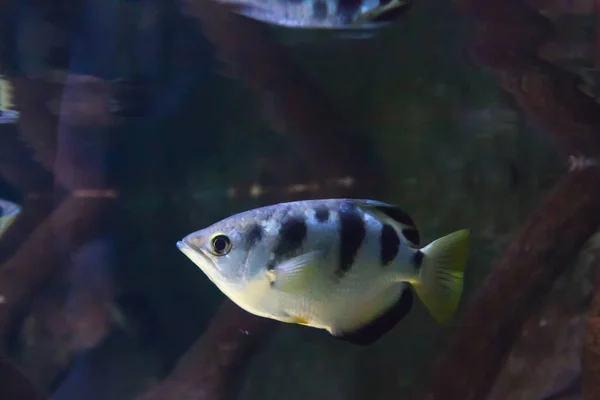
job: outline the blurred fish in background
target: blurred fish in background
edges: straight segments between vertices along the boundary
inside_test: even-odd
[[[18,205],[9,201],[0,199],[0,238],[9,227],[15,220],[18,215],[21,211],[21,207]]]
[[[354,37],[370,37],[378,29],[389,25],[403,15],[412,5],[412,0],[217,0],[223,3],[229,5],[235,13],[270,24],[291,28],[318,29],[329,29],[344,32],[344,36],[351,37],[355,31]]]
[[[12,86],[9,80],[2,76],[0,76],[0,124],[12,124],[17,122],[19,118],[19,112],[13,109],[14,105],[12,99]]]

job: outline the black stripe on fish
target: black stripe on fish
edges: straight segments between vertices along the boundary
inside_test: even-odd
[[[263,227],[259,224],[252,224],[246,228],[244,236],[244,244],[247,249],[254,247],[257,243],[261,241],[263,237]]]
[[[411,310],[413,302],[413,295],[411,290],[407,287],[405,287],[398,299],[393,305],[377,318],[358,329],[352,332],[344,332],[335,335],[336,338],[342,340],[358,345],[366,346],[372,344],[396,326]]]
[[[420,269],[421,268],[424,256],[424,253],[420,250],[419,250],[415,252],[413,258],[413,262],[416,269]]]
[[[327,4],[325,0],[316,0],[313,4],[312,10],[314,19],[317,20],[321,21],[327,18],[328,14],[328,8]]]
[[[295,217],[288,217],[281,225],[279,233],[279,239],[273,251],[271,263],[269,263],[268,269],[272,269],[283,259],[291,255],[299,249],[300,249],[307,236],[307,226],[304,219]]]
[[[323,206],[322,206],[315,209],[315,218],[316,218],[318,222],[323,223],[327,222],[329,219],[330,213],[329,209]]]
[[[380,242],[380,262],[382,266],[386,266],[394,260],[397,255],[399,251],[400,245],[400,239],[396,231],[392,226],[388,224],[384,224],[381,229]]]
[[[335,275],[341,277],[351,268],[355,260],[356,255],[362,244],[366,236],[366,228],[361,214],[353,207],[351,208],[344,208],[339,211],[340,229],[340,243],[339,264]]]
[[[415,226],[413,219],[403,210],[396,206],[378,206],[380,205],[374,207],[379,211],[383,213],[397,222],[406,226]]]
[[[406,229],[402,229],[402,233],[405,238],[416,246],[419,246],[420,242],[420,235],[417,229],[407,228]]]

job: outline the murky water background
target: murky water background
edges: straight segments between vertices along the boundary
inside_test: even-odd
[[[531,3],[542,15],[523,10],[521,2],[495,4],[420,1],[394,28],[369,41],[326,40],[286,45],[281,31],[229,15],[208,0],[187,1],[184,11],[174,2],[99,2],[88,0],[69,5],[1,2],[3,75],[12,84],[18,123],[0,125],[0,197],[22,204],[24,212],[0,242],[0,335],[3,352],[48,399],[366,399],[418,398],[421,389],[446,399],[486,398],[493,399],[593,399],[593,347],[584,342],[594,334],[593,286],[594,240],[579,252],[598,226],[596,148],[598,125],[593,4]],[[284,201],[325,197],[372,198],[401,205],[417,222],[424,244],[453,230],[469,227],[473,237],[462,310],[452,327],[438,327],[419,303],[393,331],[366,349],[335,340],[322,331],[259,319],[235,307],[174,245],[184,235],[239,211]],[[449,371],[435,372],[435,361],[469,341],[468,330],[482,333],[472,343],[501,343],[479,367],[469,353]],[[470,391],[446,385],[446,397],[439,396],[445,372],[469,378],[485,371]],[[549,37],[537,38],[536,24],[543,14],[551,18],[539,26],[556,28]],[[496,317],[485,312],[488,303],[509,311]],[[17,382],[0,372],[0,383]]]

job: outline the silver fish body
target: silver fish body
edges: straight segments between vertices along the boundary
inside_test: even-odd
[[[259,316],[328,330],[334,336],[358,344],[370,344],[394,327],[410,310],[412,305],[412,285],[437,320],[444,321],[451,317],[457,306],[462,286],[462,271],[466,262],[468,232],[459,230],[419,250],[419,233],[410,216],[397,207],[377,201],[350,199],[327,199],[284,203],[248,211],[227,218],[202,230],[189,234],[177,244],[180,250],[202,269],[217,287],[233,301],[247,311]]]
[[[7,231],[10,225],[14,222],[18,215],[21,211],[21,207],[18,205],[9,201],[0,199],[0,238]]]
[[[372,30],[384,26],[397,19],[410,8],[412,0],[217,0],[230,6],[234,12],[266,23],[291,28],[330,29],[355,29]]]

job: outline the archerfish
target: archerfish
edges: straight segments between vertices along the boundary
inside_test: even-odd
[[[300,28],[346,30],[361,30],[365,33],[390,24],[401,17],[412,6],[412,0],[216,0],[229,6],[232,11],[250,18],[274,25],[290,28]]]
[[[423,247],[419,247],[420,235],[411,217],[398,206],[374,200],[348,199],[323,199],[281,203],[236,214],[186,236],[177,243],[178,248],[201,269],[220,290],[241,308],[253,314],[287,323],[294,323],[327,330],[334,337],[359,345],[370,345],[393,328],[411,309],[413,302],[413,289],[435,320],[443,324],[452,318],[458,306],[463,286],[463,274],[467,261],[469,241],[469,230],[460,230],[438,239]]]
[[[13,222],[21,211],[21,207],[18,205],[9,201],[0,199],[0,238]]]
[[[12,98],[13,96],[13,91],[11,82],[3,76],[0,76],[0,124],[12,124],[17,122],[20,115],[18,111],[12,109],[14,106]]]

